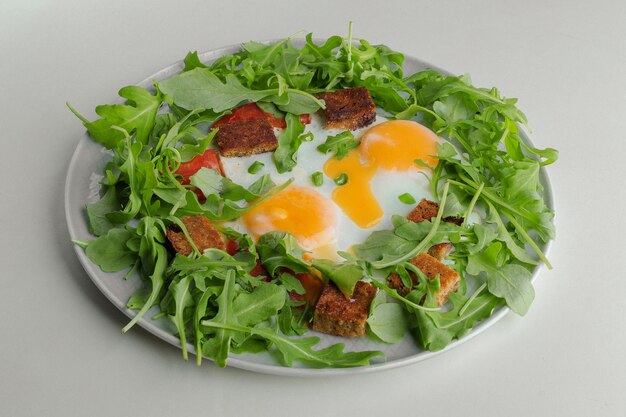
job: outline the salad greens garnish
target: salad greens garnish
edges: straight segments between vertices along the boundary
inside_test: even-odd
[[[151,90],[129,85],[118,92],[124,103],[96,107],[97,120],[90,121],[68,105],[71,111],[82,121],[92,139],[109,149],[111,156],[104,169],[99,200],[86,206],[87,223],[94,240],[77,242],[90,260],[106,272],[126,272],[126,279],[138,274],[144,284],[128,301],[127,307],[138,312],[123,330],[127,331],[153,308],[159,311],[152,317],[169,319],[180,339],[184,359],[188,358],[188,342],[194,348],[199,365],[203,356],[224,367],[230,354],[268,351],[287,367],[296,362],[313,367],[346,367],[367,365],[384,354],[379,351],[345,352],[342,343],[316,350],[319,337],[304,337],[312,317],[312,306],[291,296],[307,293],[297,274],[313,274],[336,285],[349,298],[358,280],[367,279],[379,289],[367,319],[369,337],[385,343],[397,343],[409,333],[424,350],[439,351],[504,305],[523,316],[533,302],[532,272],[540,262],[552,267],[540,248],[554,237],[553,212],[545,200],[539,169],[556,161],[558,154],[554,149],[537,149],[524,142],[520,129],[528,124],[515,99],[503,97],[497,89],[475,88],[468,76],[452,76],[430,69],[404,74],[402,53],[352,37],[351,27],[347,39],[336,35],[317,45],[309,33],[299,47],[289,37],[273,44],[246,42],[238,53],[227,54],[210,63],[202,62],[195,51],[186,55],[183,72],[156,83]],[[416,224],[400,216],[392,216],[392,229],[376,231],[349,252],[338,252],[346,261],[311,260],[289,232],[268,232],[256,241],[224,225],[289,185],[291,180],[276,185],[269,174],[261,175],[247,189],[206,166],[186,178],[177,172],[180,166],[211,148],[216,131],[209,125],[238,106],[253,101],[266,112],[286,120],[286,128],[277,136],[278,146],[272,157],[278,173],[291,172],[298,163],[298,152],[302,142],[315,140],[318,151],[342,159],[361,142],[349,131],[329,136],[323,141],[307,133],[300,116],[326,107],[315,93],[357,86],[367,87],[378,108],[391,118],[417,120],[445,139],[436,152],[440,163],[427,175],[431,192],[440,207],[436,217]],[[412,257],[443,241],[453,243],[454,250],[446,262],[461,275],[460,289],[450,294],[448,307],[438,307],[435,295],[441,286],[439,278],[428,279],[411,262]],[[235,253],[214,249],[198,250],[180,217],[201,214],[217,224],[223,234],[238,245]],[[191,255],[170,255],[165,238],[171,226],[182,232],[192,247]],[[395,272],[411,292],[403,296],[385,284],[383,278]],[[258,174],[265,166],[257,161],[247,168],[250,174]],[[322,172],[310,175],[315,187],[324,184]],[[415,198],[408,193],[397,196],[404,204],[415,204]],[[333,180],[340,186],[350,180],[344,173]],[[260,278],[254,271],[261,267],[265,271]],[[420,278],[414,286],[410,275]]]
[[[341,160],[347,155],[350,150],[359,146],[360,142],[354,136],[352,132],[348,131],[345,131],[336,135],[332,135],[328,136],[325,142],[317,147],[317,150],[324,153],[332,152],[337,159]]]

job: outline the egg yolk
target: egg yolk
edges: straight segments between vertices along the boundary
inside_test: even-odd
[[[431,130],[416,122],[403,120],[395,120],[382,123],[367,130],[362,137],[360,149],[365,160],[376,166],[387,170],[406,171],[419,169],[414,160],[419,159],[434,168],[438,161],[433,155],[437,154],[436,145],[438,138]]]
[[[324,196],[316,191],[303,187],[291,186],[273,196],[265,200],[250,210],[243,216],[243,220],[249,232],[256,240],[260,235],[273,231],[284,231],[289,232],[295,237],[302,248],[308,250],[324,247],[332,243],[336,237],[337,214],[331,202]]]
[[[335,178],[344,172],[348,177],[347,183],[341,186],[337,186],[332,193],[332,199],[356,225],[362,228],[369,228],[381,221],[383,215],[383,211],[370,189],[370,182],[376,172],[376,166],[366,163],[362,163],[360,154],[357,149],[353,149],[341,160],[334,158],[329,159],[325,164],[323,168],[325,174],[331,178]]]
[[[362,228],[371,228],[380,222],[383,216],[383,210],[370,189],[370,182],[379,168],[390,171],[403,172],[425,169],[415,164],[416,159],[422,160],[431,167],[435,167],[438,162],[436,157],[438,137],[431,131],[418,123],[411,121],[396,120],[382,123],[369,129],[363,134],[359,148],[353,150],[342,159],[332,158],[326,162],[323,169],[326,175],[333,179],[342,174],[346,174],[348,179],[346,183],[335,188],[332,195],[333,200],[355,224]]]

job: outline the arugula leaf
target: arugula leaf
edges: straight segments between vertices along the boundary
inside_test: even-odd
[[[160,220],[148,217],[144,217],[137,225],[137,231],[140,236],[140,240],[138,250],[139,257],[143,274],[148,277],[151,287],[151,291],[144,305],[131,321],[122,329],[123,334],[126,332],[136,324],[151,307],[157,303],[161,290],[165,283],[165,274],[169,258],[167,250],[164,246],[164,224]]]
[[[273,154],[273,160],[279,173],[289,172],[297,165],[297,152],[303,141],[312,139],[311,135],[303,135],[304,129],[304,125],[300,122],[300,118],[294,114],[288,113],[286,116],[286,128],[278,137],[278,147]]]
[[[194,309],[193,324],[195,342],[196,360],[199,367],[201,364],[203,355],[202,352],[202,345],[204,341],[204,331],[201,326],[201,321],[206,317],[209,300],[213,297],[219,295],[221,289],[217,286],[212,286],[206,288],[197,302]]]
[[[284,365],[288,366],[292,366],[295,360],[313,367],[351,367],[368,365],[374,357],[384,356],[383,352],[377,351],[345,352],[343,343],[335,344],[323,349],[315,350],[312,348],[320,342],[319,337],[309,337],[298,339],[290,338],[279,334],[273,330],[260,327],[246,327],[234,324],[222,323],[211,321],[203,321],[204,325],[228,331],[236,331],[249,333],[260,336],[270,341],[278,350],[280,354],[280,358]]]
[[[532,275],[530,271],[519,264],[513,263],[506,263],[503,257],[502,244],[499,242],[494,242],[482,252],[471,255],[468,258],[467,270],[470,274],[477,275],[481,273],[485,273],[487,277],[487,281],[489,292],[499,297],[504,298],[511,310],[520,315],[524,315],[528,310],[534,298],[534,290],[531,283],[531,279]]]
[[[403,309],[401,305],[396,303],[383,303],[374,307],[370,315],[367,320],[369,330],[381,340],[386,343],[395,344],[402,340],[405,336],[409,327],[407,319]]]
[[[183,72],[191,70],[195,68],[207,68],[207,66],[200,61],[197,51],[193,51],[195,52],[189,52],[186,56],[183,61],[184,65]]]
[[[187,350],[186,327],[186,323],[184,315],[184,310],[192,306],[193,302],[190,291],[190,286],[194,276],[188,275],[171,283],[168,288],[175,302],[175,314],[169,317],[174,323],[178,331],[179,337],[181,344],[182,353],[184,361],[188,359]]]
[[[85,253],[89,259],[97,265],[105,272],[118,272],[128,267],[137,261],[137,252],[132,250],[128,246],[128,241],[137,235],[125,227],[119,228],[111,228],[106,234],[88,243],[85,249]]]
[[[96,236],[101,236],[107,233],[111,229],[115,227],[115,225],[107,219],[106,214],[120,209],[120,204],[117,197],[115,187],[107,187],[106,191],[102,197],[95,203],[85,205],[88,222],[89,231]]]
[[[302,260],[304,252],[299,246],[297,241],[294,236],[286,232],[273,231],[265,234],[259,237],[256,247],[263,267],[267,270],[270,275],[275,276],[277,270],[281,268],[289,269],[295,273],[308,272],[309,268],[307,263]]]
[[[233,303],[233,313],[237,318],[238,323],[244,326],[253,325],[266,320],[275,315],[284,306],[286,295],[286,291],[284,287],[273,284],[262,283],[252,293],[242,293],[236,296]]]
[[[120,89],[119,95],[126,99],[126,104],[101,105],[96,107],[96,114],[102,118],[90,122],[81,115],[68,104],[69,109],[81,120],[92,138],[109,149],[113,149],[124,139],[124,135],[119,129],[125,130],[129,133],[136,131],[136,140],[141,143],[145,143],[154,125],[157,112],[163,102],[160,94],[152,95],[145,89],[135,86],[128,86]]]
[[[323,277],[333,282],[344,295],[346,298],[350,299],[352,295],[357,282],[361,280],[364,276],[362,268],[356,265],[347,263],[339,264],[329,260],[323,259],[315,259],[311,262],[313,267],[322,273]]]
[[[233,300],[235,296],[235,272],[231,270],[226,273],[222,292],[218,298],[218,313],[210,320],[201,322],[202,325],[207,326],[218,324],[225,325],[232,324],[237,324],[237,320],[233,313]],[[215,330],[215,334],[202,345],[202,354],[213,359],[218,366],[225,367],[230,347],[233,332],[223,327],[219,327]]]
[[[256,102],[264,98],[277,93],[278,89],[253,90],[243,86],[235,75],[227,74],[223,83],[209,68],[197,68],[181,73],[159,83],[160,92],[169,95],[176,105],[188,110],[201,109],[210,109],[216,112],[220,112],[231,109],[243,102],[248,101]]]
[[[317,147],[317,150],[324,153],[332,152],[337,159],[341,160],[347,155],[350,150],[359,146],[360,141],[356,140],[351,131],[345,131],[336,135],[332,135],[328,136],[325,142]]]
[[[500,304],[499,299],[494,295],[486,293],[471,300],[457,293],[450,293],[449,297],[454,307],[452,310],[445,312],[432,312],[421,310],[414,310],[418,325],[417,332],[422,345],[427,349],[431,351],[437,351],[443,349],[454,339],[460,338],[470,330],[479,321],[489,317]],[[463,314],[459,314],[462,308],[465,308]]]

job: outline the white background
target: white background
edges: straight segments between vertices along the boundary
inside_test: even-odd
[[[445,415],[450,416],[623,416],[626,411],[626,326],[624,233],[626,130],[626,4],[622,1],[352,1],[98,1],[1,1],[0,6],[0,139],[3,151],[0,166],[1,230],[0,347],[0,416],[210,415],[215,416]],[[482,334],[451,351],[406,368],[365,375],[317,379],[276,377],[182,361],[180,351],[138,328],[122,337],[120,330],[127,319],[97,291],[76,259],[66,228],[63,203],[65,173],[74,148],[84,133],[81,125],[65,107],[66,100],[92,118],[95,105],[115,101],[118,88],[136,82],[183,57],[188,50],[208,50],[249,40],[283,37],[303,30],[321,37],[346,33],[348,21],[352,19],[356,36],[387,45],[457,73],[470,73],[477,86],[498,86],[506,96],[516,97],[529,119],[535,145],[560,149],[560,161],[549,168],[555,194],[558,236],[550,254],[554,270],[544,269],[536,281],[536,302],[524,318],[510,314]]]

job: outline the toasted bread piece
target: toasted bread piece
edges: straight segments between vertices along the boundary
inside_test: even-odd
[[[325,287],[317,303],[314,316],[312,329],[317,331],[338,336],[349,337],[357,337],[365,335],[366,321],[367,320],[371,303],[376,294],[377,290],[375,286],[369,283],[360,280],[356,285],[351,299],[347,299],[341,291],[331,282]]]
[[[438,203],[430,200],[422,199],[414,209],[407,215],[407,219],[414,222],[428,221],[436,217],[438,213],[439,207]],[[442,221],[456,224],[457,225],[461,225],[465,219],[462,217],[447,216],[447,217],[442,218]]]
[[[272,151],[278,147],[278,143],[272,127],[269,121],[265,117],[251,120],[242,120],[228,123],[220,127],[216,135],[216,140],[222,156],[228,157],[245,156]]]
[[[316,94],[316,97],[325,101],[326,107],[324,111],[326,118],[326,128],[332,128],[354,130],[367,126],[375,120],[376,116],[376,107],[368,90],[364,87],[356,87],[336,91]]]
[[[449,242],[444,242],[431,246],[427,253],[439,261],[442,261],[445,257],[449,255],[453,248],[453,244]]]
[[[429,221],[437,216],[439,208],[439,205],[435,202],[430,200],[422,199],[415,208],[411,211],[407,217],[408,220],[415,222]],[[453,245],[447,241],[433,246],[429,249],[428,253],[435,258],[441,261],[451,252]],[[442,219],[444,222],[448,222],[461,225],[465,219],[449,216]]]
[[[456,271],[442,263],[427,253],[420,253],[412,259],[412,263],[430,279],[435,279],[439,274],[440,280],[440,290],[435,294],[436,300],[438,305],[444,305],[448,300],[448,294],[453,291],[459,288],[460,282],[460,277]],[[404,286],[399,275],[394,273],[388,277],[388,283],[389,287],[397,290],[399,294],[404,296],[412,290]],[[411,278],[414,285],[419,281],[416,274],[410,273]]]
[[[192,240],[196,246],[201,252],[210,248],[215,248],[225,250],[225,243],[220,233],[215,229],[210,221],[204,216],[199,215],[195,216],[189,216],[181,218],[181,220],[188,232]],[[167,231],[167,237],[174,251],[185,256],[189,255],[193,250],[190,244],[182,231],[176,226],[172,226]]]
[[[439,206],[436,202],[426,199],[422,199],[415,208],[411,211],[407,217],[408,220],[418,223],[424,221],[428,221],[437,216],[439,208]]]

